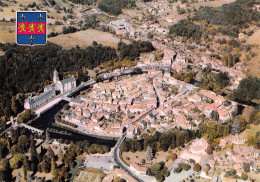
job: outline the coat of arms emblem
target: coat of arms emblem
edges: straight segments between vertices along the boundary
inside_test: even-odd
[[[17,12],[17,16],[16,19],[17,23],[16,28],[16,38],[17,44],[22,45],[43,45],[47,43],[46,24],[47,26],[46,19],[47,19],[45,11],[30,11],[32,12],[26,11],[19,11],[21,12]]]

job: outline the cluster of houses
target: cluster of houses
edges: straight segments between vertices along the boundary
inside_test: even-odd
[[[260,152],[252,147],[246,145],[245,140],[239,137],[239,135],[235,135],[224,139],[220,139],[215,151],[209,159],[206,151],[209,146],[208,141],[203,138],[197,139],[179,155],[179,159],[183,160],[188,162],[191,158],[197,163],[202,164],[206,162],[207,165],[203,166],[200,175],[203,178],[211,178],[209,174],[213,169],[219,169],[222,171],[228,171],[232,169],[236,170],[236,174],[240,176],[245,172],[243,166],[246,162],[250,167],[250,171],[258,171],[260,164],[259,158]]]
[[[162,71],[148,70],[147,74],[136,75],[132,76],[125,76],[111,82],[106,82],[94,84],[90,92],[85,95],[81,95],[76,99],[71,99],[70,105],[72,106],[68,113],[62,115],[64,120],[79,125],[83,125],[97,133],[106,135],[119,136],[124,125],[128,127],[127,136],[131,137],[142,134],[149,133],[151,127],[158,131],[165,131],[170,128],[179,127],[187,129],[195,129],[198,124],[204,120],[199,116],[204,114],[204,117],[210,118],[212,111],[218,112],[219,118],[222,122],[232,117],[231,113],[236,109],[236,103],[231,101],[229,105],[224,105],[226,99],[210,91],[200,89],[194,85],[175,79],[166,71],[163,76]]]
[[[164,118],[160,124],[164,123],[168,125],[177,126],[188,129],[192,129],[192,125],[188,118],[192,118],[194,122],[198,125],[202,120],[198,116],[202,114],[209,118],[210,118],[212,111],[217,111],[219,115],[219,120],[225,121],[232,117],[231,113],[235,110],[237,103],[231,101],[229,106],[223,104],[227,103],[224,97],[218,95],[213,92],[206,90],[204,90],[182,81],[180,81],[170,76],[169,73],[166,73],[162,76],[156,77],[153,81],[159,98],[160,106],[153,111],[158,115],[158,118]],[[168,89],[174,87],[175,89],[175,94],[170,94],[171,89]],[[164,89],[167,88],[167,90]],[[177,93],[176,91],[177,87]]]
[[[230,88],[231,90],[236,89],[242,79],[246,77],[246,76],[243,71],[243,70],[247,71],[243,68],[243,66],[241,62],[237,63],[232,67],[230,68],[226,67],[222,61],[217,59],[216,60],[212,60],[212,59],[206,56],[198,57],[192,56],[191,58],[188,54],[184,54],[186,55],[180,53],[180,54],[177,55],[175,60],[172,64],[172,69],[178,72],[185,72],[188,66],[198,71],[203,69],[207,67],[211,68],[212,72],[227,72],[230,79]]]
[[[115,81],[111,82],[103,83],[98,83],[93,85],[93,89],[86,95],[81,95],[77,101],[72,101],[71,104],[72,107],[70,112],[65,115],[63,119],[72,123],[85,125],[90,128],[99,133],[111,135],[120,135],[122,127],[133,122],[140,117],[145,113],[155,108],[157,103],[156,96],[151,83],[148,83],[148,78],[154,75],[148,74],[144,74],[124,79],[119,79]],[[128,135],[131,136],[139,131],[139,123],[138,127],[133,125],[128,130]],[[146,127],[146,123],[141,124],[143,129],[147,128]]]

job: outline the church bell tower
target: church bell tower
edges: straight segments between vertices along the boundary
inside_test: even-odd
[[[59,76],[57,70],[55,69],[53,73],[53,82],[56,83],[59,81]]]

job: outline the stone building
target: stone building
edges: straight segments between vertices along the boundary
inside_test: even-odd
[[[56,96],[56,94],[55,90],[51,90],[47,91],[43,93],[38,96],[35,96],[31,98],[29,98],[25,101],[24,106],[25,109],[36,110],[42,106],[46,104]]]
[[[76,87],[76,80],[73,76],[64,80],[60,81],[59,78],[57,70],[55,68],[53,75],[53,81],[54,83],[45,87],[44,90],[45,92],[51,90],[55,90],[60,92],[61,93],[67,92],[68,91]]]
[[[56,95],[57,91],[59,92],[57,93],[63,93],[71,90],[76,87],[76,79],[73,77],[68,78],[60,81],[58,73],[56,69],[55,68],[53,75],[53,84],[47,85],[44,89],[44,93],[43,93],[38,96],[37,96],[30,98],[27,99],[24,104],[24,108],[27,109],[34,110],[34,111],[51,101]]]

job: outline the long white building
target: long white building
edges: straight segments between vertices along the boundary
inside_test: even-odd
[[[31,98],[29,98],[25,101],[24,106],[25,109],[36,110],[42,106],[46,104],[56,96],[56,91],[54,90],[50,90],[48,91],[47,91],[38,96],[35,96]]]

